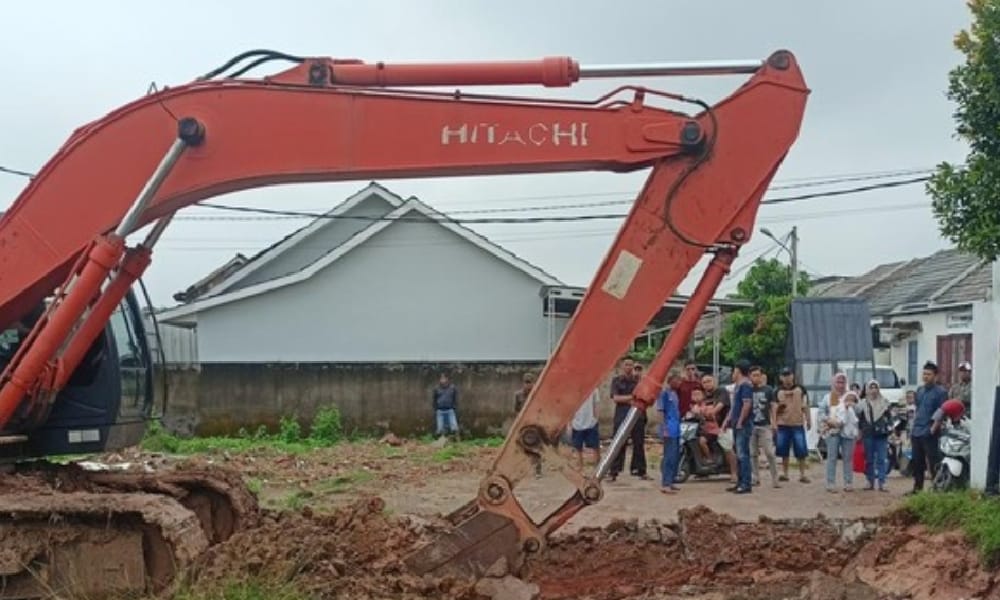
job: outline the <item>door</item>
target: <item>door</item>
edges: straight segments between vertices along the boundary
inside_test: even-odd
[[[954,334],[937,337],[937,363],[939,367],[939,373],[938,382],[947,388],[958,381],[957,366],[964,361],[972,362],[972,334]]]

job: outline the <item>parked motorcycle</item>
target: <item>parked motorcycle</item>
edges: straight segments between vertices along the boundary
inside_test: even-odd
[[[692,475],[699,477],[707,477],[713,475],[729,475],[729,468],[724,452],[717,442],[710,442],[709,447],[710,455],[707,460],[702,457],[698,439],[700,424],[699,420],[684,420],[681,424],[681,430],[680,451],[677,474],[675,478],[676,482],[683,483]]]
[[[969,420],[965,418],[957,425],[950,426],[940,435],[939,448],[942,458],[933,482],[933,490],[945,492],[966,487],[969,482],[969,478],[971,447],[971,433]]]

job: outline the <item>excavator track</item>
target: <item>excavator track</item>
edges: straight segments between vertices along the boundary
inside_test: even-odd
[[[256,500],[237,473],[218,468],[176,469],[160,471],[115,470],[94,464],[57,465],[50,463],[17,464],[13,472],[0,476],[4,492],[0,494],[0,600],[22,600],[60,597],[115,598],[163,592],[178,582],[178,576],[212,546],[225,541],[236,532],[257,525],[259,516]]]

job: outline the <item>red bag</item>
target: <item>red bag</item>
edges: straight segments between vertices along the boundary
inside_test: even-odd
[[[855,443],[853,459],[853,471],[856,473],[864,474],[866,464],[863,440],[859,437]]]

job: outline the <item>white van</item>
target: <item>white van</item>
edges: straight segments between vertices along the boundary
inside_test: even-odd
[[[874,378],[878,382],[883,396],[892,403],[901,405],[905,403],[905,381],[900,379],[891,365],[876,365],[874,377],[870,368],[865,367],[845,369],[849,384],[857,383],[863,387]]]

